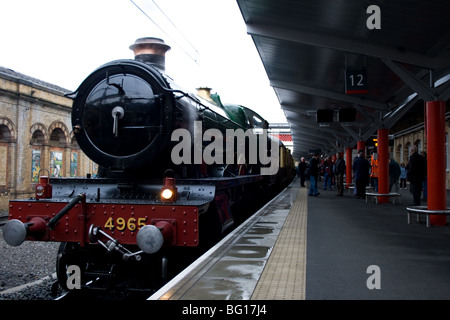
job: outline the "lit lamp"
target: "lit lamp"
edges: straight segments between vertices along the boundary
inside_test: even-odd
[[[175,202],[177,197],[177,188],[175,185],[175,178],[173,177],[168,177],[168,173],[169,174],[175,175],[173,171],[169,169],[164,172],[163,181],[163,187],[161,188],[161,192],[160,196],[162,202]]]

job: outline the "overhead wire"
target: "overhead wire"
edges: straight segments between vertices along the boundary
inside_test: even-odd
[[[198,59],[197,59],[190,54],[178,41],[162,28],[161,28],[157,22],[138,5],[135,1],[131,0],[130,1],[131,3],[148,18],[151,22],[169,38],[185,53],[188,57],[198,65]],[[179,29],[173,22],[165,13],[156,3],[154,0],[152,0],[152,2],[156,7],[163,15],[169,22],[173,27],[183,38],[195,52],[198,57],[199,54],[198,50],[195,47]]]
[[[198,50],[195,47],[183,33],[174,23],[166,14],[158,5],[154,0],[152,0],[152,1],[158,9],[170,23],[179,33],[184,39],[191,47],[196,53],[197,54],[199,54]]]

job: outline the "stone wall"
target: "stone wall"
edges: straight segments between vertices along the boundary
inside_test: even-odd
[[[70,91],[28,76],[0,67],[0,210],[7,209],[9,199],[24,198],[32,196],[41,170],[43,175],[47,175],[47,169],[51,176],[69,177],[74,176],[84,176],[88,173],[96,173],[96,165],[85,156],[74,139],[71,123],[71,112],[72,100],[64,96]]]

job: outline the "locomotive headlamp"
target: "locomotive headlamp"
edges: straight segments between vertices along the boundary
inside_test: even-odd
[[[35,187],[35,196],[37,199],[41,199],[52,198],[52,186],[49,182],[49,176],[40,176],[40,170],[39,172],[39,182]],[[49,173],[47,169],[42,169],[48,172]]]
[[[163,186],[161,189],[161,201],[164,202],[175,202],[177,197],[177,188],[175,185],[175,179],[176,178],[167,176],[170,174],[174,175],[174,172],[171,170],[166,170],[163,177]]]
[[[167,200],[171,199],[173,195],[173,191],[171,189],[167,188],[162,190],[161,197],[166,200]]]

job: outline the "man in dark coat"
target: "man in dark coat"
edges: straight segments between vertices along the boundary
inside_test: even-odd
[[[308,195],[311,196],[318,196],[320,193],[318,191],[317,185],[319,173],[319,163],[320,165],[319,157],[319,153],[316,153],[311,159],[309,164],[310,168],[310,186]]]
[[[304,157],[302,157],[298,167],[299,167],[299,171],[300,181],[301,187],[305,187],[306,174],[307,164]]]
[[[358,156],[354,160],[352,168],[354,173],[357,193],[356,194],[356,198],[361,199],[365,199],[366,186],[369,181],[369,177],[370,177],[369,173],[370,165],[367,159],[363,157],[364,150],[360,149],[358,152]]]
[[[411,189],[413,196],[413,201],[414,205],[421,205],[421,199],[422,185],[424,181],[427,171],[425,159],[417,151],[417,145],[411,145],[411,155],[409,159],[407,173],[407,180],[410,181]]]

